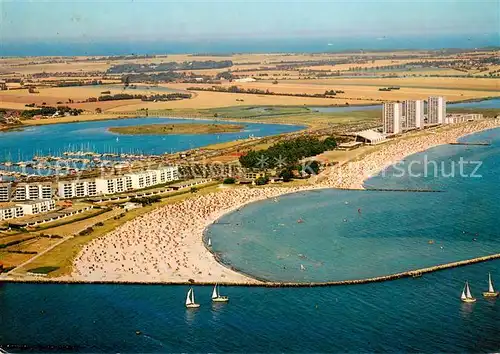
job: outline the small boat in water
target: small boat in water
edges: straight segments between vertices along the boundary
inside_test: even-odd
[[[306,269],[302,263],[300,266],[300,270],[303,271]]]
[[[226,296],[221,296],[219,293],[218,287],[217,283],[214,287],[212,294],[212,301],[215,302],[228,302],[229,300],[230,299]]]
[[[208,238],[208,246],[211,247],[212,245],[211,238]]]
[[[483,292],[483,296],[486,297],[490,298],[493,297],[498,297],[500,293],[499,291],[495,291],[493,285],[491,277],[491,273],[489,273],[489,285],[488,290],[487,292]]]
[[[472,303],[476,302],[476,300],[472,295],[469,286],[468,281],[466,281],[465,286],[462,293],[461,297],[461,301],[464,302],[468,303]]]
[[[195,303],[194,292],[192,288],[190,288],[187,294],[186,300],[185,304],[186,308],[199,308],[200,306],[199,304]]]

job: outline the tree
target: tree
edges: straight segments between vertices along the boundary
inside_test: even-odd
[[[281,177],[282,178],[284,182],[288,182],[292,180],[293,178],[293,174],[291,169],[289,168],[280,172],[279,177]]]
[[[256,179],[255,182],[256,185],[264,185],[268,183],[269,182],[269,178],[267,177],[260,177]]]
[[[323,143],[327,148],[328,150],[335,149],[337,147],[337,143],[335,139],[336,138],[331,137],[327,137],[323,142]]]
[[[198,191],[199,190],[195,187],[191,187],[190,189],[190,193],[197,193]]]
[[[311,161],[306,161],[303,166],[304,167],[303,170],[305,173],[311,174],[315,174],[317,175],[319,173],[320,165],[317,161],[313,160]]]
[[[229,177],[225,179],[224,178],[223,184],[234,184],[236,182],[235,178]]]

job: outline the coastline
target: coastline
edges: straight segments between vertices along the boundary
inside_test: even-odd
[[[332,167],[312,179],[309,185],[293,187],[271,187],[253,188],[243,187],[227,189],[160,208],[126,223],[105,236],[91,241],[80,253],[74,263],[74,270],[72,276],[50,279],[32,279],[38,281],[112,282],[127,283],[159,283],[166,284],[189,283],[212,283],[262,285],[267,283],[239,272],[230,266],[219,262],[216,257],[204,242],[205,229],[224,215],[237,210],[247,204],[287,194],[316,189],[334,188],[355,189],[364,189],[363,185],[367,180],[392,164],[409,156],[481,131],[498,128],[498,120],[483,120],[451,127],[442,131],[422,136],[416,134],[406,139],[397,139],[384,145],[379,149],[367,155],[360,161],[350,161],[338,166]],[[137,247],[148,252],[149,259],[140,256],[136,251]],[[162,248],[161,252],[147,247],[151,241]],[[162,266],[162,262],[169,262],[169,267],[157,268]],[[174,271],[170,264],[176,262],[177,267]],[[119,259],[115,257],[115,253],[120,255]]]

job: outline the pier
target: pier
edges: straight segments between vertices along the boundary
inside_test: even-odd
[[[488,142],[478,142],[474,143],[460,142],[452,142],[447,144],[452,145],[456,145],[473,146],[489,146],[492,144]]]
[[[359,191],[380,192],[403,192],[424,193],[440,193],[445,192],[444,190],[424,189],[426,188],[420,189],[408,189],[386,188],[372,188],[368,187],[366,188],[334,188],[334,189],[350,191]]]
[[[443,190],[423,189],[399,189],[371,188],[366,188],[365,191],[369,191],[388,192],[399,192],[428,193],[439,193],[446,192]]]

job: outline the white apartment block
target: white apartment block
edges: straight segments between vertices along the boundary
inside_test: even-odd
[[[21,203],[17,203],[16,206],[18,206],[22,208],[24,213],[24,215],[32,215],[47,212],[55,209],[55,201],[51,199],[47,199],[49,200],[36,200],[28,201]]]
[[[62,198],[73,198],[78,197],[97,196],[97,185],[96,180],[92,179],[85,179],[83,180],[76,180],[60,181],[58,184],[58,196]]]
[[[76,180],[62,181],[58,183],[58,195],[62,198],[70,198],[83,197],[121,193],[137,189],[147,188],[179,179],[178,167],[169,166],[154,170],[141,171],[118,176],[101,177],[93,179],[83,180]]]
[[[401,133],[402,121],[402,103],[389,102],[391,103],[383,103],[383,134],[397,134]]]
[[[50,199],[52,198],[52,182],[44,182],[40,183],[20,183],[14,186],[14,194],[12,199],[18,201],[27,200]]]
[[[482,114],[476,114],[470,113],[472,114],[449,114],[445,117],[444,124],[455,124],[484,118]]]
[[[150,187],[159,184],[170,182],[179,179],[178,167],[171,167],[164,167],[157,170],[149,170],[141,172],[124,175],[131,178],[132,189],[140,189]]]
[[[107,194],[121,193],[131,189],[126,187],[131,186],[130,182],[131,178],[126,175],[124,176],[117,176],[100,178],[96,178],[95,182],[96,182],[97,193],[106,195]]]
[[[52,182],[28,183],[23,183],[7,182],[0,184],[0,202],[29,200],[48,199],[52,198]]]
[[[7,220],[11,219],[18,218],[28,215],[33,215],[48,212],[56,208],[55,202],[52,198],[47,200],[36,200],[26,201],[12,205],[0,208],[0,220]]]
[[[20,206],[15,205],[13,206],[9,206],[1,208],[0,209],[0,220],[5,220],[22,217],[24,216],[24,212],[22,207]]]
[[[424,100],[407,100],[403,102],[403,122],[402,127],[406,129],[423,128],[424,126]]]
[[[427,116],[428,118],[427,124],[440,124],[444,123],[444,120],[446,116],[446,101],[444,97],[436,96],[432,96],[428,98]]]
[[[11,183],[9,182],[5,183],[0,183],[0,202],[7,202],[10,200],[11,192]]]

